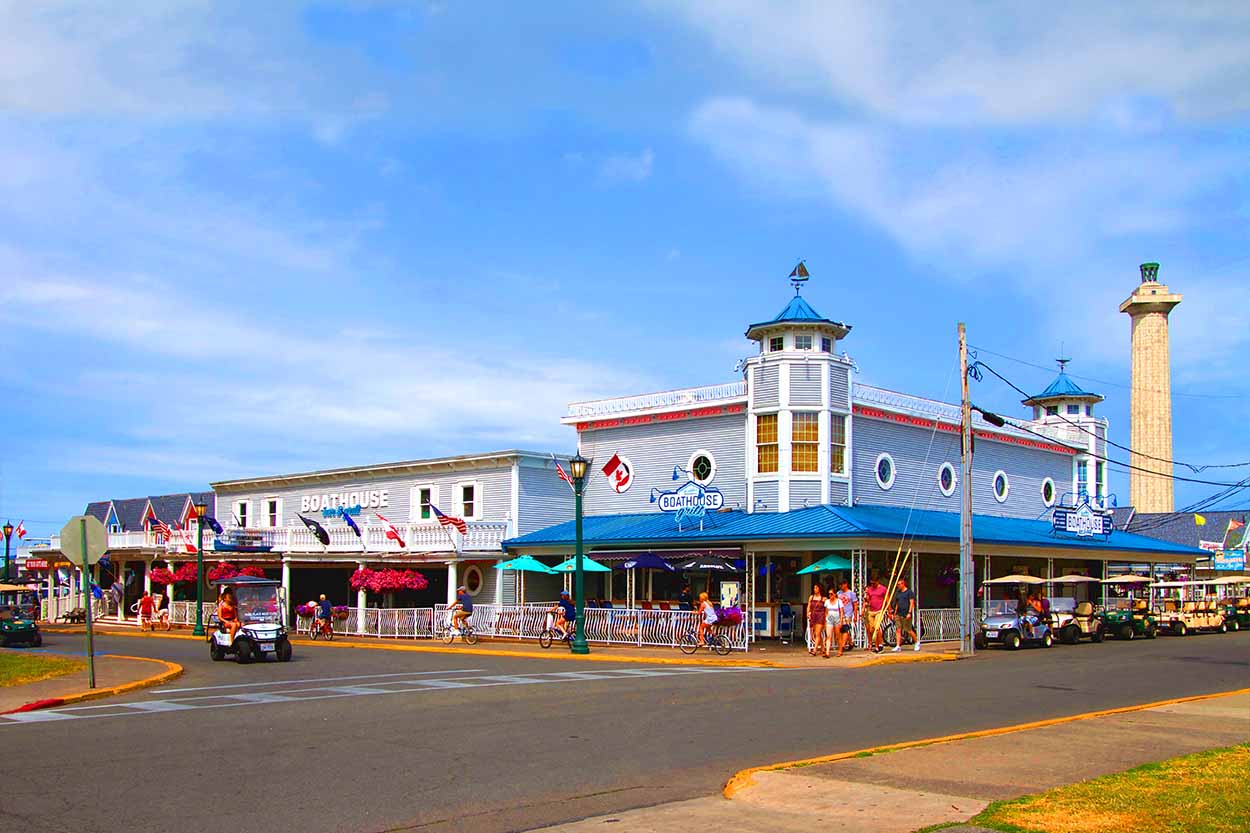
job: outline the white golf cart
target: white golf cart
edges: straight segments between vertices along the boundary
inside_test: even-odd
[[[982,601],[983,616],[980,628],[974,638],[976,647],[982,649],[993,643],[1001,644],[1011,650],[1019,649],[1023,644],[1031,644],[1049,648],[1054,644],[1054,635],[1049,624],[1050,616],[1038,617],[1023,611],[1020,595],[1020,587],[1035,587],[1046,583],[1046,579],[1025,575],[1011,575],[982,582],[984,597]],[[1005,599],[992,599],[993,587],[1011,587],[1014,591],[1010,597]]]
[[[1224,611],[1216,598],[1207,596],[1202,582],[1184,582],[1171,581],[1152,584],[1151,589],[1157,600],[1156,607],[1159,626],[1172,635],[1184,636],[1194,632],[1228,632]]]
[[[1053,592],[1049,598],[1052,629],[1063,644],[1075,644],[1085,637],[1096,643],[1103,641],[1105,635],[1103,624],[1089,595],[1090,585],[1099,585],[1099,579],[1081,575],[1069,575],[1052,579],[1048,582]],[[1086,588],[1085,599],[1078,599],[1082,585]],[[1070,589],[1071,595],[1066,594]]]
[[[281,582],[270,579],[245,576],[211,582],[218,588],[219,597],[229,591],[234,595],[240,626],[232,641],[228,626],[213,616],[209,623],[211,627],[207,637],[212,661],[222,661],[232,653],[240,665],[271,656],[284,663],[292,659],[292,649],[285,624],[287,605]]]

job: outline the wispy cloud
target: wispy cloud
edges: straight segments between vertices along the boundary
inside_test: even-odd
[[[654,157],[653,151],[649,148],[635,155],[625,154],[612,155],[605,158],[599,166],[599,175],[602,180],[608,183],[642,182],[650,177],[653,171]]]

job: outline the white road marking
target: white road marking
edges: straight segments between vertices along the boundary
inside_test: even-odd
[[[485,669],[468,668],[470,669],[454,669],[439,671],[420,671],[332,677],[310,678],[295,680],[281,680],[277,681],[166,689],[157,689],[152,693],[161,694],[169,694],[202,691],[216,691],[239,688],[256,688],[266,686],[276,686],[322,682],[332,682],[354,680],[392,678],[481,672]]]
[[[423,693],[459,689],[520,685],[567,683],[577,681],[619,682],[637,677],[684,676],[771,670],[751,667],[729,668],[666,667],[651,669],[606,669],[599,671],[532,673],[521,675],[483,675],[452,678],[380,679],[375,685],[319,686],[275,692],[241,692],[67,707],[0,716],[0,727],[28,723],[113,717],[169,711],[182,711],[301,702],[349,697]]]

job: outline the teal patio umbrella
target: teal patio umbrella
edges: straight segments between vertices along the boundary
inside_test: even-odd
[[[583,569],[587,572],[611,572],[611,568],[604,565],[588,557],[583,556]],[[555,572],[570,573],[575,572],[576,568],[576,557],[572,557],[553,568]]]
[[[797,574],[806,574],[842,570],[852,570],[852,565],[848,558],[835,554],[831,554],[798,571]]]
[[[520,573],[518,577],[518,602],[524,605],[524,572],[534,572],[546,574],[554,574],[558,572],[529,555],[523,555],[495,565],[495,569],[502,571],[514,571]]]

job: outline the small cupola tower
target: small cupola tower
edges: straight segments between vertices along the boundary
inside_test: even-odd
[[[1042,427],[1043,432],[1084,449],[1074,456],[1071,489],[1066,503],[1076,505],[1088,501],[1097,508],[1105,508],[1108,492],[1106,458],[1107,421],[1095,416],[1094,407],[1105,399],[1101,395],[1084,390],[1066,374],[1066,365],[1072,360],[1060,357],[1057,361],[1060,373],[1045,390],[1021,401],[1023,405],[1033,408],[1033,423]]]
[[[743,363],[748,395],[747,462],[749,511],[789,511],[822,504],[846,504],[850,502],[850,381],[851,359],[836,352],[838,343],[850,333],[851,326],[822,316],[800,294],[810,275],[803,261],[789,275],[795,294],[775,318],[748,326],[745,337],[757,343],[758,352]]]

